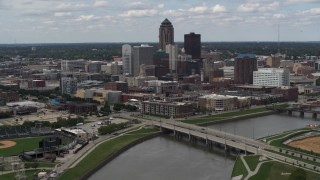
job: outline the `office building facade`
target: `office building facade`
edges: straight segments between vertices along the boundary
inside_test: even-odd
[[[253,85],[262,86],[275,86],[273,87],[289,86],[290,84],[290,73],[288,69],[284,68],[278,69],[280,68],[261,68],[257,70],[259,71],[254,71],[253,74]]]
[[[140,71],[140,65],[144,64],[145,65],[153,65],[153,52],[154,50],[153,46],[150,46],[146,44],[142,44],[141,46],[134,46],[133,49],[133,69],[132,75],[134,76],[138,76]]]
[[[192,56],[192,59],[200,59],[201,57],[201,36],[200,34],[196,34],[193,32],[189,33],[191,34],[185,34],[184,37],[184,45],[185,53]]]
[[[76,93],[77,89],[77,78],[66,77],[62,77],[60,80],[60,90],[63,96],[63,94],[74,95],[72,94]]]
[[[235,58],[234,65],[234,83],[237,84],[252,84],[253,82],[253,72],[256,71],[257,71],[257,59],[255,55],[253,54],[237,54],[239,55]]]
[[[173,45],[174,43],[174,29],[172,23],[166,18],[161,24],[159,30],[159,49],[165,50],[166,49],[166,45],[171,44]]]

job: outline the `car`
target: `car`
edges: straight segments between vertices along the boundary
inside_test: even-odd
[[[92,124],[91,127],[95,127],[95,124]]]

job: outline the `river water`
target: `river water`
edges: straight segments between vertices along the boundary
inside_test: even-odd
[[[144,142],[132,148],[125,152],[91,176],[89,180],[128,180],[165,180],[210,180],[215,179],[219,180],[230,179],[234,162],[234,158],[226,157],[223,153],[219,152],[206,151],[203,147],[199,146],[194,147],[185,142],[181,142],[170,137],[157,137]],[[296,113],[292,117],[281,115],[273,115],[262,117],[223,123],[212,125],[208,127],[256,139],[261,137],[278,133],[285,131],[303,127],[309,124],[318,124],[320,123],[309,118],[300,119]]]

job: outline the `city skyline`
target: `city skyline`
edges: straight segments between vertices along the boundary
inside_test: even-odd
[[[320,28],[318,24],[320,17],[320,0],[286,0],[282,1],[264,0],[232,0],[227,2],[202,0],[198,1],[186,0],[162,0],[155,2],[151,2],[144,0],[137,1],[121,0],[116,3],[105,0],[86,1],[82,0],[69,0],[65,1],[59,0],[0,0],[0,20],[1,30],[0,43],[10,44],[17,43],[70,43],[93,42],[157,42],[159,24],[167,17],[175,28],[175,42],[182,42],[184,33],[195,32],[202,35],[203,42],[218,41],[278,41],[278,27],[280,27],[280,41],[320,41]]]

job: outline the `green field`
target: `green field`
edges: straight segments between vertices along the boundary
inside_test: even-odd
[[[320,179],[320,175],[312,172],[308,171],[289,165],[280,162],[274,161],[270,162],[267,162],[262,165],[258,173],[250,178],[248,179],[251,180],[292,180],[298,179],[297,180],[303,179],[308,180],[318,180]]]
[[[232,175],[232,177],[237,177],[235,176],[243,175],[243,178],[247,176],[248,174],[248,173],[241,159],[240,160],[240,156],[238,156],[238,157],[233,168]]]
[[[242,110],[232,112],[228,112],[215,115],[209,115],[211,116],[202,117],[188,120],[184,120],[181,122],[192,124],[201,124],[216,121],[223,120],[239,116],[249,115],[250,114],[261,113],[271,111],[263,107],[262,108],[258,108]]]
[[[11,156],[18,155],[22,152],[25,151],[29,151],[33,150],[39,146],[39,141],[46,137],[32,137],[30,138],[24,138],[14,139],[10,139],[8,140],[13,141],[17,143],[15,146],[3,149],[0,149],[0,156]]]
[[[25,173],[26,177],[27,175],[27,180],[31,180],[35,179],[32,177],[34,177],[34,173],[39,172],[41,171],[38,170],[26,170]],[[0,179],[3,180],[14,180],[15,178],[15,173],[7,173],[9,174],[0,175]]]
[[[244,158],[249,167],[251,171],[254,171],[257,166],[258,165],[260,161],[259,160],[260,156],[254,155],[256,156],[245,156]]]
[[[120,150],[122,148],[139,139],[147,136],[151,134],[150,133],[148,134],[136,134],[120,136],[114,139],[105,142],[100,145],[96,148],[88,155],[78,164],[75,167],[68,170],[63,174],[58,178],[62,180],[67,179],[78,179],[86,174],[91,170],[96,167],[111,155],[116,152]]]
[[[276,161],[269,161],[262,164],[257,174],[256,174],[248,179],[253,180],[292,180],[298,179],[315,180],[320,180],[320,174],[317,174],[300,168],[283,163]],[[243,178],[247,176],[249,174],[248,173],[243,163],[240,158],[239,156],[236,161],[233,169],[232,176],[233,177],[244,174]],[[244,158],[249,167],[251,171],[254,171],[259,163],[259,157],[261,156],[245,156]]]

